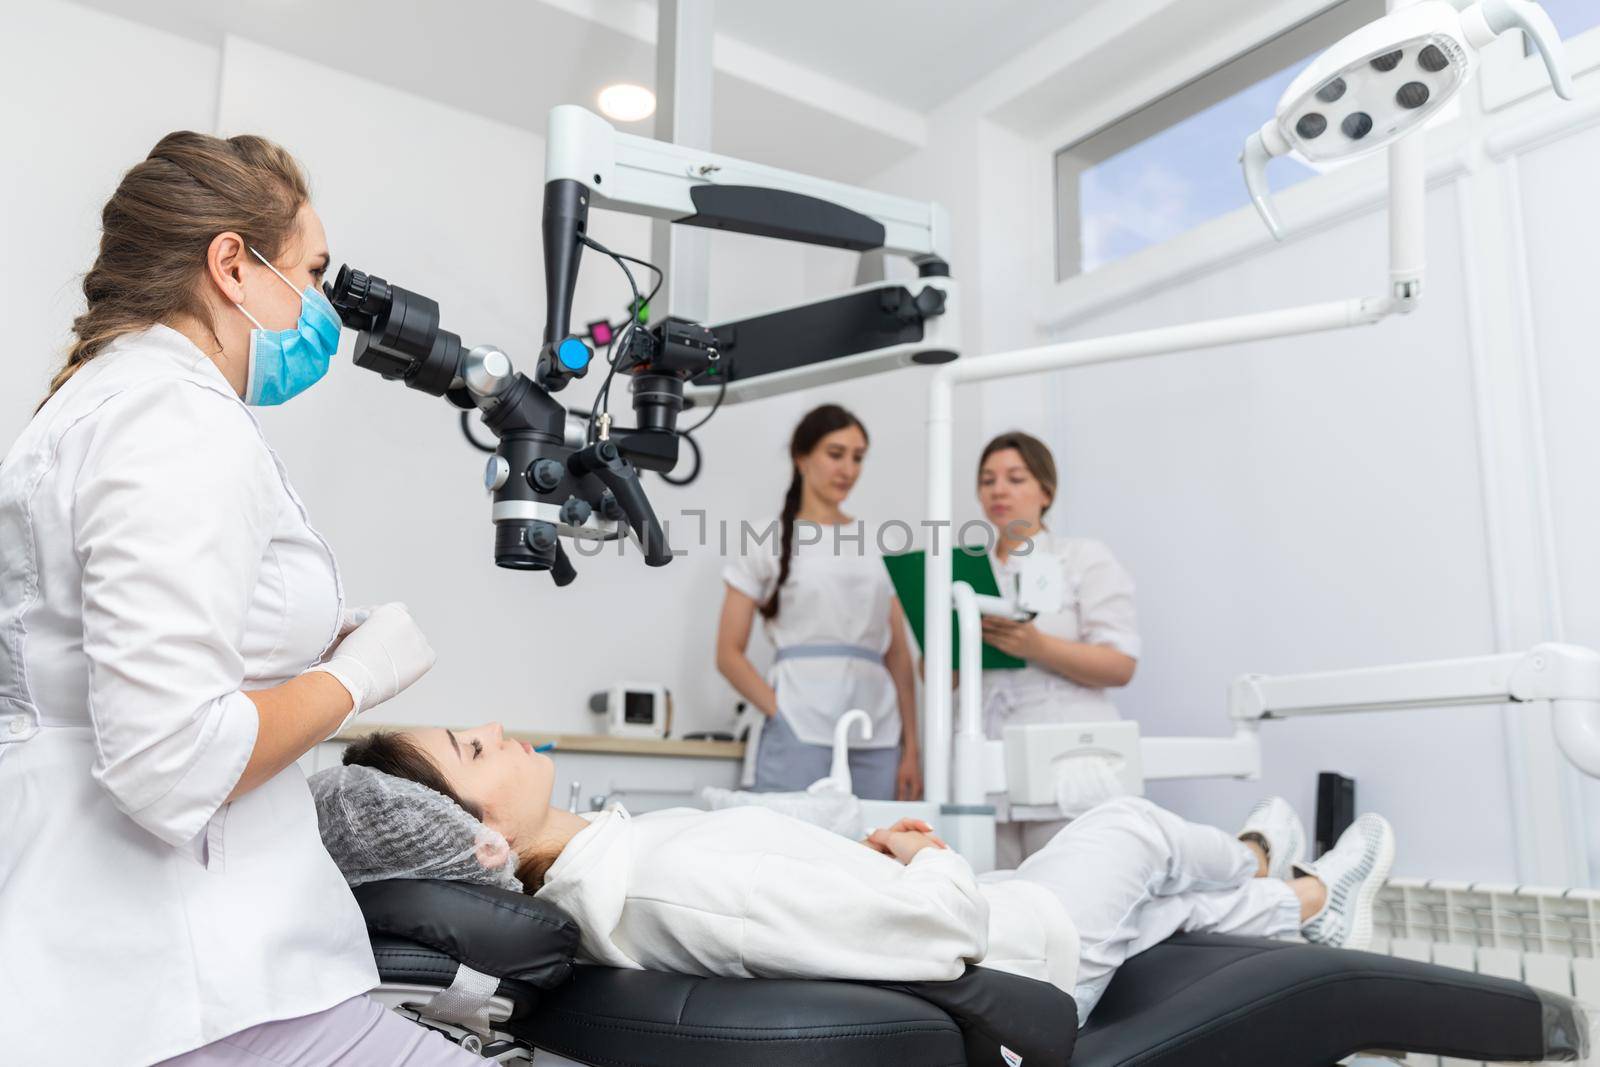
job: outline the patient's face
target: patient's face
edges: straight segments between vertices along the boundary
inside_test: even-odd
[[[554,778],[554,762],[546,755],[534,752],[527,743],[506,738],[499,722],[468,729],[425,728],[405,732],[432,760],[461,798],[482,807],[485,823],[505,835],[513,847],[536,836],[546,820]]]

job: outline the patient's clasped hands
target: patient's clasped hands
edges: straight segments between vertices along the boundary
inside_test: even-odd
[[[916,854],[928,847],[948,848],[947,844],[934,833],[932,826],[923,820],[904,818],[888,828],[881,828],[873,831],[861,842],[868,847],[898,860],[903,864],[909,864]]]

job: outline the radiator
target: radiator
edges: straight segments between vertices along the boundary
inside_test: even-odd
[[[1600,959],[1596,943],[1600,928],[1600,891],[1395,878],[1382,889],[1375,908],[1375,937],[1372,951],[1526,982],[1532,986],[1575,997],[1592,1010],[1600,1009]],[[1412,1067],[1480,1067],[1479,1062],[1443,1057],[1414,1055],[1395,1061],[1378,1060],[1369,1055],[1345,1061],[1354,1066],[1396,1061]],[[1600,1066],[1600,1056],[1593,1055],[1585,1063]]]

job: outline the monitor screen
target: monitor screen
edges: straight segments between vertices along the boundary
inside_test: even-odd
[[[655,693],[648,691],[627,690],[624,696],[624,722],[629,724],[650,725],[654,724]]]

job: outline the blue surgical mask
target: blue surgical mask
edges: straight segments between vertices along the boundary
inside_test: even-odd
[[[251,332],[247,387],[244,396],[245,403],[255,406],[269,406],[283,403],[318,382],[327,372],[339,341],[341,322],[334,308],[314,283],[301,292],[302,305],[296,328],[278,331],[266,330],[242,304],[236,305],[255,327]],[[252,247],[251,252],[293,291],[293,283]]]

